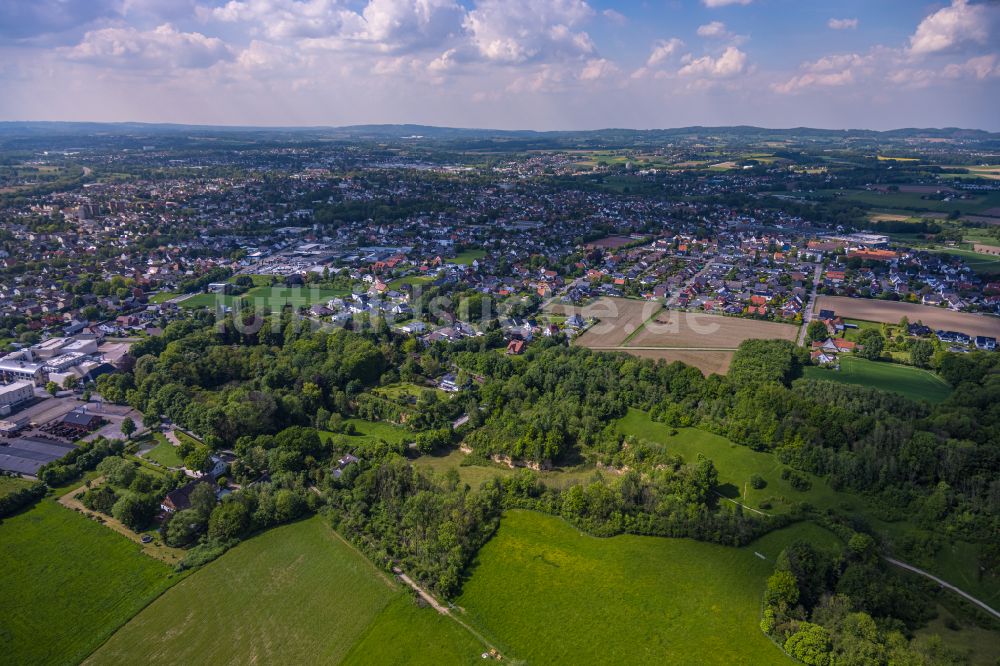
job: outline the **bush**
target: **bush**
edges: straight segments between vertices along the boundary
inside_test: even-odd
[[[766,487],[767,483],[765,479],[759,475],[755,474],[750,477],[750,484],[752,488],[757,489],[762,489]]]
[[[47,489],[45,484],[41,482],[37,482],[29,487],[19,489],[3,497],[0,497],[0,518],[6,517],[15,513],[26,506],[35,502],[42,498],[46,493]]]

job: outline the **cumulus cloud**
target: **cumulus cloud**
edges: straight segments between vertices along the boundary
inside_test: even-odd
[[[725,24],[720,21],[713,21],[709,23],[699,26],[696,31],[698,36],[712,38],[724,37],[730,34],[727,30]]]
[[[772,89],[778,93],[787,94],[797,92],[810,88],[843,86],[854,82],[857,72],[868,67],[872,61],[872,57],[853,54],[832,55],[810,62],[804,63],[801,68],[802,72],[784,82],[772,85]]]
[[[646,62],[646,67],[654,67],[667,60],[678,52],[684,45],[683,41],[677,38],[672,38],[668,40],[660,40],[656,42]]]
[[[923,19],[910,39],[909,53],[919,56],[955,50],[970,43],[985,44],[990,37],[990,23],[996,19],[996,4],[991,8],[981,4],[971,5],[965,0],[953,0],[951,5],[935,12]]]
[[[138,69],[205,68],[233,58],[233,52],[222,40],[195,32],[180,32],[169,24],[163,24],[152,30],[144,31],[132,27],[118,28],[107,28],[87,32],[79,44],[64,51],[68,59],[97,65]]]
[[[508,63],[520,63],[550,56],[587,56],[595,52],[595,47],[588,33],[575,28],[593,16],[594,10],[583,0],[553,0],[544,3],[531,0],[482,0],[468,13],[464,25],[470,36],[471,42],[480,56],[489,61]]]
[[[595,58],[587,61],[585,65],[580,73],[579,78],[584,81],[594,81],[596,80],[610,78],[620,73],[619,68],[610,60],[603,58]]]
[[[707,55],[699,58],[695,58],[689,54],[684,59],[684,64],[678,71],[679,75],[684,76],[714,78],[729,78],[743,73],[746,69],[747,57],[745,53],[733,45],[725,49],[722,54],[717,57]]]
[[[857,18],[844,18],[840,19],[836,18],[830,18],[828,22],[828,28],[835,30],[842,30],[857,29],[859,22]]]
[[[715,8],[733,5],[741,5],[745,6],[751,4],[752,0],[702,0],[702,3],[709,8]]]
[[[306,45],[315,48],[345,49],[353,47],[366,48],[388,53],[409,51],[441,45],[451,36],[461,31],[466,11],[454,0],[371,0],[359,11],[350,10],[337,0],[231,0],[224,5],[213,8],[200,7],[199,14],[202,18],[226,22],[251,23],[271,40],[301,39],[310,41]]]

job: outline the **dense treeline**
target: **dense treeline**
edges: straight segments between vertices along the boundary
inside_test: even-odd
[[[49,486],[55,487],[63,485],[78,478],[85,472],[97,467],[100,462],[109,456],[121,454],[124,449],[124,443],[120,440],[109,440],[99,437],[93,441],[82,443],[57,460],[47,463],[40,468],[37,477],[44,483]]]
[[[910,640],[906,636],[933,616],[934,600],[928,585],[914,578],[906,578],[878,559],[874,541],[866,534],[853,534],[842,552],[832,555],[802,541],[791,544],[779,555],[774,572],[767,582],[761,628],[791,656],[804,663],[819,666],[884,666],[890,664],[967,664],[964,655],[942,646],[936,637]]]

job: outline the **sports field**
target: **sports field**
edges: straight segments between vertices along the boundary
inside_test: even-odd
[[[333,289],[305,286],[297,287],[261,285],[253,287],[240,295],[228,295],[212,293],[199,293],[180,301],[179,306],[187,308],[216,307],[220,304],[229,307],[241,302],[249,304],[265,306],[275,309],[288,305],[296,307],[309,307],[314,304],[322,304],[334,298],[348,295],[349,291],[345,289]]]
[[[764,584],[781,549],[795,538],[804,538],[821,547],[836,544],[835,536],[809,523],[777,531],[744,548],[731,548],[689,540],[627,535],[601,539],[584,534],[561,519],[528,511],[507,512],[496,535],[480,552],[476,566],[457,603],[509,658],[540,664],[626,663],[631,664],[793,664],[758,628]]]
[[[395,579],[379,570],[344,541],[319,516],[277,528],[245,542],[190,576],[143,610],[84,663],[93,664],[274,664],[385,663],[467,664],[479,659],[483,646],[456,623],[428,608],[418,608]]]
[[[952,389],[943,379],[929,371],[893,363],[872,361],[844,355],[839,360],[840,370],[811,366],[804,368],[804,376],[813,379],[860,385],[897,393],[915,400],[927,400],[931,402],[940,402],[947,398]]]
[[[895,324],[904,316],[912,323],[920,322],[936,330],[941,329],[958,331],[971,335],[1000,336],[1000,318],[990,317],[969,313],[956,312],[941,308],[910,303],[832,296],[819,296],[818,301],[818,310],[823,309],[833,310],[840,317]]]
[[[45,498],[31,509],[4,520],[0,525],[0,630],[0,643],[4,646],[0,664],[77,664],[142,608],[178,579],[168,565],[140,553],[140,547],[123,536],[59,504],[53,498]]]

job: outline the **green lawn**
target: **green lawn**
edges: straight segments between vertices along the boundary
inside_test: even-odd
[[[392,444],[401,443],[414,440],[414,433],[402,427],[383,422],[373,422],[355,418],[345,419],[345,424],[352,426],[356,434],[347,436],[350,441],[356,445],[363,446],[378,440],[383,440]],[[334,436],[334,432],[320,431],[320,436],[325,439]]]
[[[821,547],[835,545],[836,537],[813,524],[804,523],[772,533],[745,548],[732,548],[689,540],[627,535],[604,539],[586,535],[559,518],[526,511],[509,511],[496,535],[480,552],[473,572],[457,602],[508,658],[541,664],[625,663],[632,664],[793,664],[758,628],[765,579],[772,573],[776,556],[791,540],[803,538]]]
[[[14,664],[77,664],[118,628],[178,579],[168,565],[140,553],[139,546],[108,528],[56,503],[53,498],[45,498],[34,507],[0,523],[0,616],[0,642],[4,647],[0,662]]]
[[[0,476],[0,497],[5,497],[5,496],[23,488],[26,488],[32,485],[32,481],[18,477],[4,476]]]
[[[176,297],[181,294],[173,292],[157,292],[149,297],[148,301],[152,304],[158,304],[163,303],[171,299]]]
[[[475,260],[480,260],[486,257],[486,251],[483,249],[470,249],[459,253],[456,256],[444,259],[446,262],[451,263],[469,265]]]
[[[390,281],[387,286],[392,290],[397,290],[404,285],[422,285],[431,282],[435,279],[434,276],[422,275],[410,275]]]
[[[915,400],[927,400],[931,402],[941,402],[952,392],[950,386],[941,378],[929,371],[895,363],[877,362],[842,354],[840,361],[840,371],[812,366],[805,368],[804,373],[805,378],[831,381],[866,386],[897,393]]]
[[[406,399],[411,397],[419,399],[424,391],[432,391],[437,394],[439,399],[450,399],[451,395],[445,391],[436,387],[424,386],[406,382],[402,382],[374,388],[373,392],[381,396],[394,400]]]
[[[240,545],[187,578],[142,611],[93,655],[88,664],[144,663],[149,664],[269,664],[380,663],[468,664],[478,659],[484,647],[457,624],[429,609],[418,608],[404,589],[339,538],[320,516],[271,530]]]
[[[166,467],[182,467],[183,463],[177,451],[177,447],[170,443],[162,433],[154,433],[154,437],[157,444],[153,449],[143,455],[143,458],[154,462]]]

